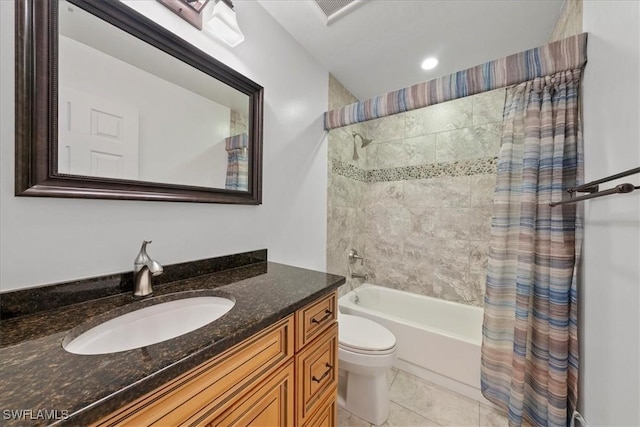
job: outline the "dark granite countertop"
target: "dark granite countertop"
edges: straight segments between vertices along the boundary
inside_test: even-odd
[[[168,294],[187,291],[205,290],[235,297],[236,304],[227,314],[209,325],[173,339],[142,348],[105,355],[77,355],[66,352],[62,347],[62,341],[73,329],[96,317],[131,304],[134,309],[141,302],[130,293],[123,293],[0,321],[2,344],[0,351],[0,417],[2,425],[45,425],[50,424],[83,425],[96,420],[211,358],[344,283],[344,277],[268,262],[260,262],[246,266],[155,286],[153,295],[144,299],[155,298],[166,299]],[[51,416],[65,419],[50,420]]]

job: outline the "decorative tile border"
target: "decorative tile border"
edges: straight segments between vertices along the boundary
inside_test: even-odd
[[[324,113],[324,127],[328,130],[424,107],[447,101],[520,83],[561,71],[584,68],[587,58],[587,32],[490,62],[461,71],[355,103]]]
[[[351,164],[346,163],[334,158],[331,158],[331,172],[341,176],[353,179],[359,181],[363,182],[367,182],[367,171],[359,168]]]
[[[382,169],[364,170],[353,165],[331,158],[331,172],[341,176],[364,182],[380,182],[401,181],[421,179],[428,179],[443,176],[457,177],[458,176],[469,176],[481,174],[493,174],[497,172],[498,157],[490,157],[471,160],[400,167]]]

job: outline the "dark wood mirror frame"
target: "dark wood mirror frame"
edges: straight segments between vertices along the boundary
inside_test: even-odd
[[[90,0],[66,0],[79,7],[249,96],[249,192],[222,189],[62,174],[57,173],[58,105],[58,0],[16,0],[16,166],[15,195],[21,196],[116,199],[242,204],[262,204],[262,140],[263,88],[259,85],[118,1]]]

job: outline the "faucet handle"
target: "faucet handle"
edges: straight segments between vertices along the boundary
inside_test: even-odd
[[[360,260],[361,261],[361,265],[363,265],[363,261],[364,259],[362,256],[358,255],[357,251],[355,249],[351,249],[349,252],[349,260],[350,264],[354,264],[357,260]]]

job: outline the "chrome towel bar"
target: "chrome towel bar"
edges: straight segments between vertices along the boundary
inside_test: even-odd
[[[566,191],[570,194],[570,199],[557,202],[552,202],[548,204],[552,207],[565,204],[574,203],[585,200],[604,196],[612,194],[625,193],[630,193],[637,189],[640,189],[640,187],[630,183],[624,183],[607,190],[599,191],[599,184],[607,182],[624,177],[640,173],[640,167],[613,175],[575,187],[570,188]],[[575,192],[591,193],[583,196],[574,197]]]

